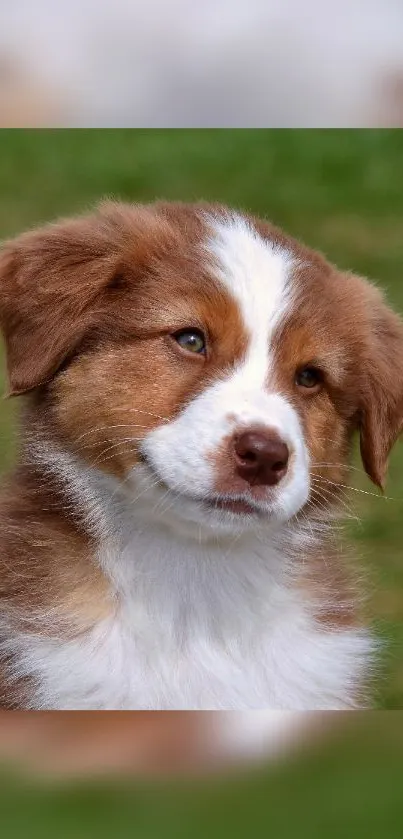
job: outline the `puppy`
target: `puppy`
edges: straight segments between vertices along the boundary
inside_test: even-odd
[[[3,707],[41,709],[343,709],[368,706],[375,644],[360,615],[360,597],[332,525],[342,504],[353,434],[359,431],[364,468],[375,484],[383,487],[389,452],[401,429],[403,414],[403,328],[378,291],[361,278],[338,271],[323,258],[267,223],[218,206],[159,203],[147,206],[106,203],[90,216],[59,222],[5,244],[0,259],[0,319],[6,346],[10,396],[24,395],[19,465],[4,487],[0,504],[1,686]]]

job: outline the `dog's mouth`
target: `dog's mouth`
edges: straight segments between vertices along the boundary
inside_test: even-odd
[[[220,510],[229,512],[240,515],[259,515],[260,511],[256,507],[244,500],[240,499],[227,499],[213,498],[203,502],[211,509]]]
[[[187,499],[192,502],[201,505],[206,510],[210,512],[225,512],[240,516],[251,516],[258,517],[264,515],[264,511],[253,504],[242,498],[220,497],[215,496],[203,498],[193,496],[185,492],[181,492],[170,487],[164,482],[158,474],[154,466],[147,455],[142,454],[141,460],[150,470],[159,481],[159,485],[164,489],[168,489],[177,497],[178,501]]]

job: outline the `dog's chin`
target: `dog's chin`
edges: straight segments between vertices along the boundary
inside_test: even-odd
[[[179,494],[175,492],[169,510],[166,515],[171,521],[202,529],[206,535],[213,534],[229,535],[256,529],[257,525],[263,526],[275,520],[270,511],[260,509],[241,499],[223,499],[214,497],[196,498],[184,494]],[[200,533],[198,529],[198,538]]]

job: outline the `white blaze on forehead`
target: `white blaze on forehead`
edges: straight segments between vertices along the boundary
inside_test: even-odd
[[[291,302],[290,277],[295,260],[291,253],[277,243],[263,239],[248,221],[240,215],[234,214],[223,217],[209,217],[208,221],[211,232],[207,245],[208,250],[213,258],[213,269],[217,277],[236,301],[240,309],[243,321],[250,337],[249,351],[247,360],[253,371],[255,381],[259,380],[263,384],[268,372],[270,363],[270,338]]]

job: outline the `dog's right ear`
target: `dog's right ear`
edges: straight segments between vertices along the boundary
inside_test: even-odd
[[[379,488],[384,488],[390,451],[403,430],[403,322],[388,306],[377,289],[371,288],[369,297],[370,327],[365,348],[365,356],[361,363],[361,374],[358,389],[360,396],[360,411],[359,415],[360,445],[363,464],[368,475]]]
[[[17,395],[31,390],[48,381],[82,339],[95,320],[97,305],[103,290],[113,279],[116,269],[117,257],[116,226],[112,221],[113,211],[49,225],[36,231],[26,233],[4,245],[0,254],[0,324],[5,341],[9,382],[9,395]]]

